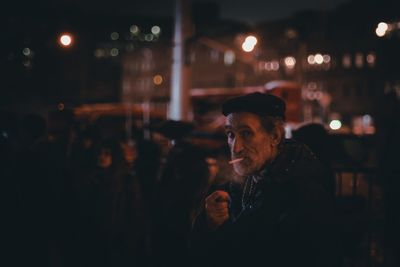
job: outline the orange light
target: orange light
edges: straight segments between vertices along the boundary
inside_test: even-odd
[[[160,85],[163,81],[163,79],[161,75],[156,75],[153,77],[153,81],[155,85]]]
[[[68,47],[72,45],[73,39],[71,35],[66,33],[62,34],[59,38],[59,43],[64,47]]]

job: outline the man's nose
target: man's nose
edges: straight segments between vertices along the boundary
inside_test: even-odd
[[[243,148],[242,140],[239,138],[235,138],[232,144],[231,149],[231,150],[233,154],[237,154],[241,152]]]

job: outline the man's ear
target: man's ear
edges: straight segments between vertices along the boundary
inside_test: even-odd
[[[274,128],[274,130],[272,136],[273,141],[274,145],[276,145],[280,144],[283,139],[285,135],[284,129],[282,123],[278,122],[277,122]]]

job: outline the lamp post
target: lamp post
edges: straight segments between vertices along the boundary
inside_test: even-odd
[[[175,21],[173,56],[172,74],[171,81],[171,97],[168,117],[173,120],[190,120],[189,107],[190,103],[189,94],[190,69],[185,62],[185,43],[189,34],[190,19],[187,10],[188,10],[189,0],[176,0]]]

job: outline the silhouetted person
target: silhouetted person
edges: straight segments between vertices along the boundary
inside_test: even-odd
[[[293,132],[293,138],[309,147],[311,150],[320,161],[330,172],[330,175],[327,175],[320,177],[324,179],[322,182],[326,189],[331,195],[332,201],[335,196],[336,192],[336,183],[334,173],[333,173],[331,164],[332,154],[333,153],[329,136],[327,131],[322,124],[312,123],[302,126]]]
[[[125,191],[125,184],[128,174],[126,166],[123,159],[122,149],[120,144],[117,140],[111,139],[106,139],[101,141],[96,150],[97,163],[90,173],[86,174],[84,187],[82,188],[81,197],[83,220],[83,227],[82,232],[85,245],[82,249],[86,252],[85,266],[114,266],[125,255],[118,255],[123,251],[117,251],[124,249],[120,235],[126,229],[122,229],[124,221],[125,203],[126,199],[124,195]]]
[[[392,267],[400,265],[400,204],[400,166],[399,162],[400,140],[399,138],[400,134],[400,103],[399,96],[392,92],[384,96],[384,104],[378,126],[379,146],[379,173],[381,177],[384,195],[385,213],[384,242],[384,255],[386,263],[385,266]]]
[[[192,226],[201,208],[206,191],[208,187],[209,171],[204,153],[199,149],[189,144],[183,143],[179,143],[171,149],[164,167],[161,177],[157,200],[157,208],[155,240],[155,257],[157,260],[156,266],[188,266],[188,254],[189,238]]]
[[[50,160],[49,147],[46,137],[46,123],[44,119],[38,115],[30,114],[22,119],[20,124],[21,138],[23,145],[17,156],[14,174],[14,179],[18,183],[21,220],[20,225],[20,230],[24,238],[20,243],[20,247],[25,257],[19,259],[25,264],[31,264],[49,266],[54,255],[50,247],[56,243],[61,243],[58,230],[59,226],[59,208],[62,208],[56,198],[57,190],[53,185],[53,180],[58,180],[58,177],[52,176],[55,172]]]

